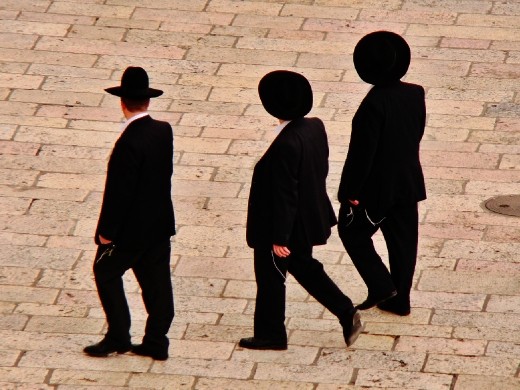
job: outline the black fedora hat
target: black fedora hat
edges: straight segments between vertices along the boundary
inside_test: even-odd
[[[163,91],[149,87],[149,79],[146,71],[140,67],[128,67],[124,72],[121,79],[121,85],[119,86],[107,88],[105,91],[115,96],[133,99],[144,99],[157,97],[163,94]]]
[[[365,35],[357,44],[354,50],[353,57],[354,65],[357,72],[361,79],[367,83],[375,85],[388,83],[396,81],[402,78],[407,72],[410,62],[411,55],[409,46],[405,40],[398,34],[387,31],[377,31]]]
[[[276,70],[265,75],[260,81],[258,87],[258,91],[260,99],[266,111],[273,116],[279,119],[286,120],[290,120],[305,116],[312,108],[313,102],[313,96],[312,89],[308,80],[301,74],[285,70]]]

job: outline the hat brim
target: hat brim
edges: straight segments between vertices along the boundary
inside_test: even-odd
[[[126,89],[120,86],[106,88],[105,91],[113,95],[120,97],[132,99],[141,99],[154,98],[162,95],[163,91],[158,89],[150,88],[143,90],[132,90]]]
[[[311,86],[308,80],[302,74],[284,70],[278,70],[266,74],[260,81],[258,87],[258,91],[261,102],[267,112],[278,119],[287,120],[291,120],[303,117],[309,113],[312,108],[313,102],[313,94]]]
[[[410,48],[405,39],[398,34],[387,31],[377,31],[366,35],[358,42],[354,50],[353,58],[355,69],[362,80],[373,85],[388,83],[400,80],[407,72],[410,64],[411,56]],[[384,47],[389,51],[387,61],[380,64],[375,64],[373,60],[374,55],[380,47]]]

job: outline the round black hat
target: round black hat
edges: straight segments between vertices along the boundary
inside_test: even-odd
[[[313,102],[313,94],[311,86],[308,80],[301,74],[285,70],[276,70],[265,75],[260,81],[258,87],[258,91],[260,99],[266,111],[273,116],[279,119],[286,120],[290,120],[302,117],[309,113],[312,108]]]
[[[361,79],[367,83],[375,85],[388,83],[396,81],[402,78],[407,72],[410,62],[411,55],[410,48],[405,40],[399,35],[395,33],[387,31],[377,31],[366,35],[358,42],[354,50],[353,57],[354,65],[357,72]]]
[[[123,73],[120,86],[112,87],[105,89],[105,91],[115,96],[136,99],[142,99],[158,97],[163,94],[163,91],[149,87],[149,79],[146,71],[140,67],[128,67]]]

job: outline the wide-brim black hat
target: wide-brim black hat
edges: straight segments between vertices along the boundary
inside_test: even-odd
[[[258,91],[260,99],[266,111],[273,116],[279,119],[286,120],[291,120],[302,117],[309,113],[312,108],[313,102],[313,94],[311,86],[308,80],[301,74],[285,70],[276,70],[265,75],[260,81],[258,87]]]
[[[407,72],[410,62],[411,55],[409,46],[405,40],[398,34],[387,31],[377,31],[366,35],[358,42],[354,50],[353,58],[355,69],[362,80],[370,84],[376,85],[394,82],[402,78]]]
[[[146,71],[140,67],[128,67],[124,72],[121,79],[121,85],[119,86],[107,88],[105,91],[115,96],[133,99],[144,99],[157,97],[163,94],[162,90],[151,88],[149,86],[149,79]]]

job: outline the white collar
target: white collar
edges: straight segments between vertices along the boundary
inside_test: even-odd
[[[279,124],[274,130],[277,135],[291,122],[290,120],[286,120]]]
[[[129,118],[123,123],[121,127],[121,131],[123,131],[134,121],[141,118],[149,115],[148,112],[141,112]]]

